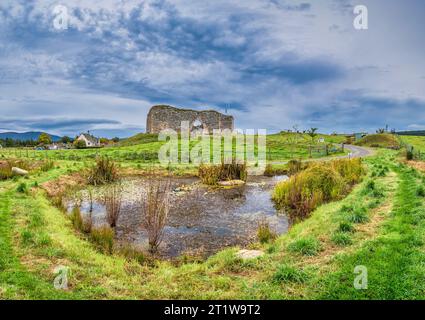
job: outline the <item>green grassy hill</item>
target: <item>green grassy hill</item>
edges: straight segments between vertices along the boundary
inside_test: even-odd
[[[396,149],[400,148],[400,143],[396,135],[390,134],[385,134],[387,133],[383,134],[376,134],[368,135],[357,142],[354,144],[361,146],[369,147],[382,148],[387,148]]]
[[[401,138],[403,142],[410,145],[414,147],[414,149],[418,151],[425,152],[425,136],[402,136]]]
[[[130,146],[134,145],[141,144],[156,142],[158,141],[158,135],[156,134],[139,133],[131,137],[122,140],[116,145],[119,146]]]

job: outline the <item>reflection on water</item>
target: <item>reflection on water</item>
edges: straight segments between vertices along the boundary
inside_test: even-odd
[[[186,252],[209,255],[225,247],[238,245],[243,246],[255,240],[258,224],[260,220],[266,219],[273,230],[280,234],[286,232],[288,228],[288,220],[287,216],[276,211],[270,198],[272,187],[280,180],[287,178],[283,176],[270,178],[266,177],[253,177],[249,179],[246,185],[227,189],[220,188],[214,189],[202,185],[195,179],[172,178],[172,190],[170,214],[164,232],[164,239],[159,251],[163,256],[174,257]],[[139,200],[146,188],[146,180],[142,178],[130,178],[123,181],[123,200],[121,214],[116,227],[116,234],[117,240],[131,243],[136,246],[144,249],[147,245],[146,234],[142,227],[142,219],[139,208]],[[95,225],[105,224],[105,209],[101,202],[102,189],[98,188],[94,193],[94,202],[90,203],[87,191],[82,191],[77,200],[68,199],[68,206],[69,211],[75,204],[80,205],[83,214],[88,215],[92,207],[92,218]]]

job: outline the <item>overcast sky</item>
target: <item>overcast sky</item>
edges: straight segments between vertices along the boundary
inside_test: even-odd
[[[235,117],[237,128],[265,128],[273,133],[297,125],[301,128],[317,127],[323,132],[373,131],[387,124],[399,130],[425,129],[425,0],[323,0],[319,1],[273,0],[170,0],[166,1],[100,0],[94,1],[70,0],[62,1],[0,0],[0,131],[16,131],[39,130],[57,134],[73,135],[90,129],[99,135],[123,137],[145,130],[146,112],[155,104],[170,104],[186,108],[226,110]],[[367,5],[369,13],[369,30],[356,30],[353,26],[353,7],[359,4]],[[55,5],[66,5],[69,15],[68,30],[55,29]]]

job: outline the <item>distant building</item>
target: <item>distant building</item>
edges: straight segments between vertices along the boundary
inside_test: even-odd
[[[92,135],[88,132],[89,133],[82,133],[78,136],[76,140],[79,141],[84,141],[86,145],[86,147],[90,148],[91,147],[101,147],[100,140]]]
[[[358,141],[367,135],[367,133],[355,133],[353,134],[354,136],[355,141]]]
[[[233,131],[234,127],[234,120],[233,116],[223,114],[213,110],[208,110],[200,111],[188,109],[181,109],[166,105],[156,105],[151,108],[147,117],[147,133],[159,133],[165,129],[172,129],[178,132],[180,131],[182,122],[185,121],[189,122],[189,130],[192,131],[200,129],[212,133],[214,129],[222,129],[220,130],[228,129]]]

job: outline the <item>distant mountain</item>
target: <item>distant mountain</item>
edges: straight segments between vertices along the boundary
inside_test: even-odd
[[[36,141],[39,137],[42,132],[26,132],[22,133],[12,132],[2,132],[4,133],[0,133],[0,139],[4,140],[8,138],[10,139],[22,141],[32,140]],[[58,141],[62,138],[61,137],[54,135],[49,134],[54,142]]]
[[[425,136],[425,130],[417,130],[415,131],[407,131],[397,132],[398,135],[413,136]]]

